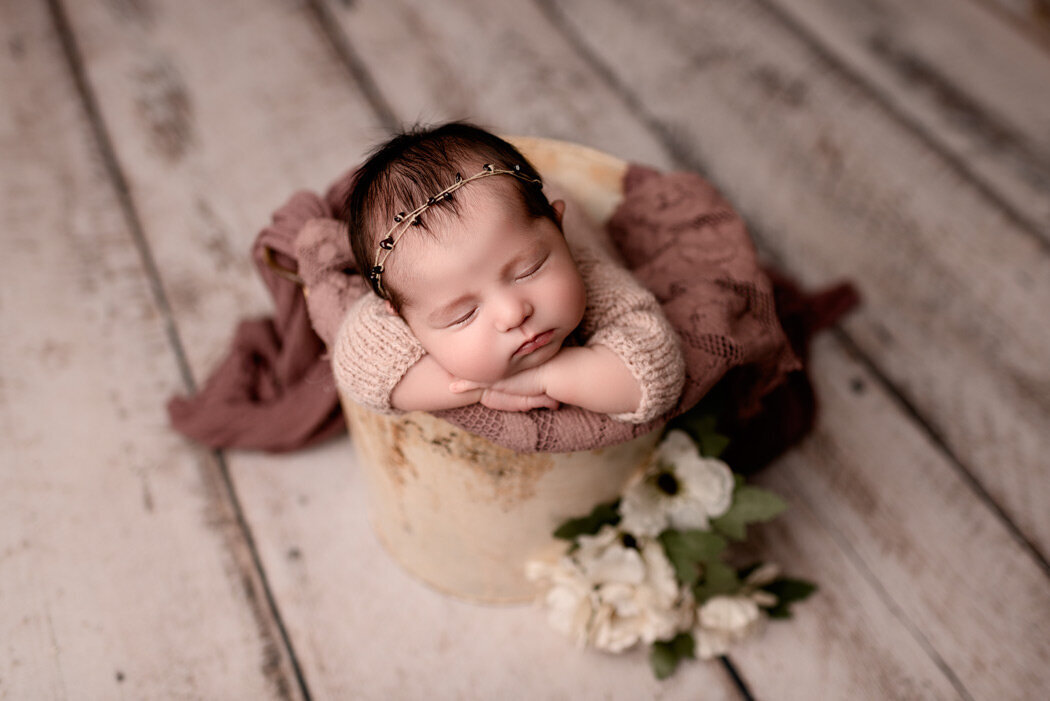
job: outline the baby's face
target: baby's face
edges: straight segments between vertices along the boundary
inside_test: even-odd
[[[397,265],[412,265],[410,273],[396,275],[403,298],[402,315],[427,352],[445,369],[459,378],[482,382],[493,382],[541,364],[553,357],[582,318],[586,300],[584,285],[559,227],[548,218],[529,218],[520,202],[493,195],[491,188],[460,201],[460,215],[435,218],[436,237],[409,232],[398,242]],[[560,216],[564,205],[558,201],[554,205]]]

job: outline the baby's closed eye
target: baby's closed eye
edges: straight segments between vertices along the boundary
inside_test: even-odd
[[[467,324],[473,319],[477,311],[477,307],[472,307],[469,311],[453,320],[449,325],[450,328]]]
[[[517,280],[523,280],[533,276],[540,271],[549,258],[549,255],[545,255],[540,259],[527,266],[525,270],[516,277]]]

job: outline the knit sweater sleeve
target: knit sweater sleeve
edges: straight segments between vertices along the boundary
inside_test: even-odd
[[[387,311],[384,301],[375,294],[367,292],[350,307],[339,328],[332,352],[332,370],[341,394],[355,402],[378,413],[392,414],[399,413],[390,403],[391,393],[410,367],[424,355],[424,349],[407,325],[401,318]]]
[[[654,295],[637,281],[625,267],[593,247],[582,247],[574,251],[587,291],[588,298],[583,325],[584,332],[588,337],[587,346],[600,345],[612,350],[626,365],[641,387],[641,400],[637,411],[609,416],[616,420],[632,423],[645,423],[660,416],[672,408],[680,397],[685,383],[685,365],[677,335],[664,315]]]

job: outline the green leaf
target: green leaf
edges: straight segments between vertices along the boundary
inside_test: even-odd
[[[736,540],[744,540],[746,536],[746,526],[750,523],[770,520],[783,511],[788,506],[780,497],[772,492],[754,486],[744,485],[735,490],[731,507],[726,513],[712,521],[712,525],[720,532]]]
[[[695,657],[695,642],[691,633],[682,633],[669,641],[659,641],[653,644],[650,654],[650,664],[657,679],[663,680],[673,674],[680,660]]]
[[[681,531],[667,530],[660,534],[659,539],[668,558],[674,567],[678,581],[682,584],[689,586],[696,584],[700,576],[700,565],[717,562],[727,543],[723,537],[707,531],[695,530]]]
[[[699,433],[707,433],[715,430],[717,423],[717,416],[713,414],[707,413],[705,414],[699,414],[690,416],[688,422],[688,426]]]
[[[703,456],[707,458],[718,458],[724,451],[728,447],[730,440],[727,436],[716,432],[712,432],[703,435],[700,440],[700,451]]]
[[[697,604],[701,604],[708,599],[717,595],[734,593],[740,590],[741,582],[737,574],[731,567],[720,561],[705,564],[702,581],[693,588],[694,594]]]
[[[786,578],[780,578],[760,588],[777,596],[778,600],[777,604],[767,610],[770,618],[778,619],[791,617],[790,605],[795,602],[803,600],[817,590],[817,586],[813,583],[805,580]]]
[[[594,535],[606,524],[615,525],[619,523],[620,517],[618,510],[619,500],[613,502],[597,505],[588,516],[567,521],[554,532],[554,537],[566,540],[572,540],[581,535]]]
[[[717,417],[715,414],[694,409],[674,419],[668,426],[668,431],[676,429],[684,430],[695,440],[701,435],[714,431],[717,424]]]
[[[717,427],[718,419],[716,415],[708,413],[694,413],[690,412],[678,419],[672,427],[685,431],[696,444],[701,455],[708,458],[716,458],[722,454],[730,441],[728,437],[718,432]]]

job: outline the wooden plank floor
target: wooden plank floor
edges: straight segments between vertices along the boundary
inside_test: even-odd
[[[0,699],[130,698],[435,699],[735,699],[1042,699],[1050,688],[1050,54],[1044,5],[1003,0],[654,2],[423,0],[111,0],[89,3],[0,0],[0,179],[4,273],[0,288]],[[349,438],[287,456],[202,450],[169,431],[162,405],[174,393],[192,391],[221,357],[237,319],[270,311],[247,254],[257,230],[293,190],[323,188],[397,124],[470,117],[501,132],[568,139],[657,167],[700,170],[744,213],[763,255],[813,285],[850,277],[864,294],[864,306],[814,347],[813,369],[823,413],[814,435],[758,478],[790,501],[790,511],[757,535],[759,553],[822,585],[818,594],[722,662],[692,663],[666,682],[655,682],[642,651],[619,657],[575,650],[530,607],[481,607],[443,598],[404,574],[372,537]]]

